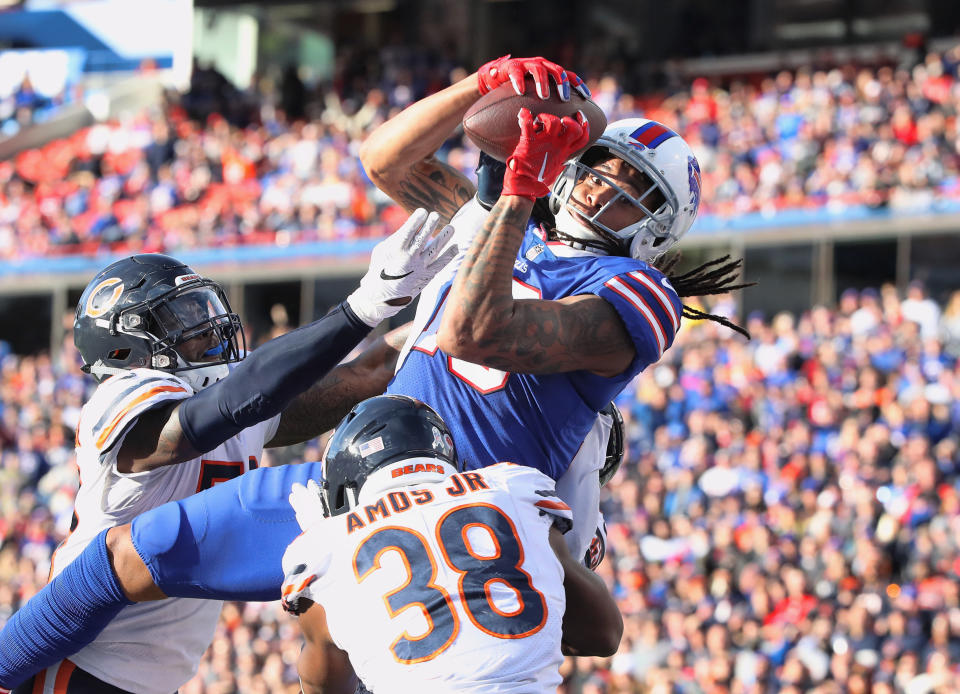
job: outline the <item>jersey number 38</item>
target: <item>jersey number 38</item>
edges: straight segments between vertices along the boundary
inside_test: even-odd
[[[547,608],[544,596],[532,585],[530,575],[522,569],[524,552],[513,522],[500,508],[487,504],[472,504],[456,507],[443,515],[437,525],[437,538],[445,564],[459,575],[457,586],[460,607],[472,624],[486,634],[503,639],[522,639],[538,632],[546,622]],[[386,527],[373,533],[359,546],[354,559],[354,570],[357,580],[362,583],[372,572],[380,568],[380,557],[389,550],[401,553],[408,575],[403,585],[383,596],[391,618],[412,607],[420,608],[429,626],[425,634],[414,636],[405,631],[392,642],[391,649],[397,661],[404,664],[415,664],[433,659],[453,643],[458,635],[461,619],[450,593],[437,583],[438,564],[425,538],[412,528]],[[491,554],[480,554],[469,544],[468,535],[472,528],[484,529],[493,539]],[[510,610],[496,604],[490,589],[498,582],[497,593],[514,595]]]

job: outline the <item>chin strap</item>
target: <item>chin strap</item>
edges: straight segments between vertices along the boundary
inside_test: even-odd
[[[595,249],[603,252],[608,255],[615,256],[627,255],[628,247],[623,243],[616,242],[607,238],[596,238],[592,239],[588,238],[577,237],[565,232],[553,228],[548,230],[548,237],[569,245],[575,248],[580,247],[585,250]]]
[[[94,376],[98,383],[102,382],[107,378],[116,375],[127,373],[128,369],[123,369],[106,365],[102,360],[97,360],[94,364],[90,365],[84,369],[81,369]]]

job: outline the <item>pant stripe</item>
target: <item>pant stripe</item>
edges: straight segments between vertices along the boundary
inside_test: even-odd
[[[76,668],[75,664],[68,660],[66,660],[61,663],[55,679],[54,685],[53,694],[66,694],[68,689],[68,684],[73,673]]]
[[[34,679],[34,684],[32,694],[44,694],[44,687],[46,676],[46,671],[42,671],[36,675]]]

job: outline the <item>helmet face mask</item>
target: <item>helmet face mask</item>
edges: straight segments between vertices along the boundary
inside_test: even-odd
[[[226,364],[241,360],[245,352],[245,338],[239,317],[232,312],[224,292],[216,282],[201,277],[187,266],[172,258],[158,254],[144,254],[118,261],[99,273],[89,284],[78,304],[74,326],[74,341],[84,360],[83,370],[94,375],[99,380],[128,369],[149,368],[177,373],[197,390],[226,376],[229,371]]]
[[[238,361],[241,357],[242,328],[238,316],[230,311],[228,302],[221,288],[210,280],[199,278],[187,282],[143,303],[121,310],[118,329],[143,334],[153,341],[153,356],[163,356],[167,359],[154,359],[158,366],[184,371],[209,367],[214,364]]]
[[[646,261],[652,261],[667,251],[686,233],[696,216],[700,197],[700,169],[691,149],[676,133],[656,122],[643,119],[627,119],[610,124],[594,145],[576,159],[570,160],[552,190],[551,206],[557,216],[558,230],[576,242],[577,228],[561,228],[570,218],[586,223],[603,236],[614,239],[622,253]],[[588,214],[578,209],[574,189],[583,184],[587,177],[594,177],[594,183],[607,185],[614,192],[601,208]],[[643,182],[635,193],[627,190],[604,171],[596,167],[616,156],[639,174]],[[638,210],[634,221],[625,223],[616,228],[603,222],[612,205],[628,203]]]
[[[624,242],[640,229],[646,227],[657,236],[665,239],[676,215],[676,199],[657,172],[638,171],[640,178],[650,185],[640,185],[644,189],[636,193],[629,191],[610,176],[609,172],[584,163],[583,158],[568,165],[568,169],[575,178],[569,189],[572,193],[567,199],[567,210],[592,227]],[[612,189],[613,193],[592,216],[583,212],[575,204],[570,204],[570,198],[576,199],[574,193],[577,187],[583,184],[590,177],[596,184],[601,183]],[[626,225],[611,226],[608,213],[618,205],[628,205],[635,209],[635,221]],[[608,152],[597,166],[617,155]],[[633,165],[626,161],[627,167]]]
[[[599,472],[599,482],[601,487],[606,485],[609,480],[615,475],[623,460],[625,451],[625,440],[624,421],[622,415],[614,402],[611,402],[599,412],[611,418],[611,428],[608,440],[605,460]]]

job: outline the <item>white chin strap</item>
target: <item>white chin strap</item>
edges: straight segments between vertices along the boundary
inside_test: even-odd
[[[215,364],[176,372],[177,377],[185,381],[197,392],[225,378],[230,372],[227,364]],[[189,365],[194,366],[198,362],[188,362]]]
[[[579,219],[569,212],[566,204],[563,204],[555,215],[555,225],[556,229],[574,237],[590,240],[604,241],[606,238],[596,230],[585,227],[580,224]],[[562,242],[576,249],[588,251],[597,255],[609,255],[606,251],[602,249],[594,247],[586,247],[575,242],[565,241]]]

